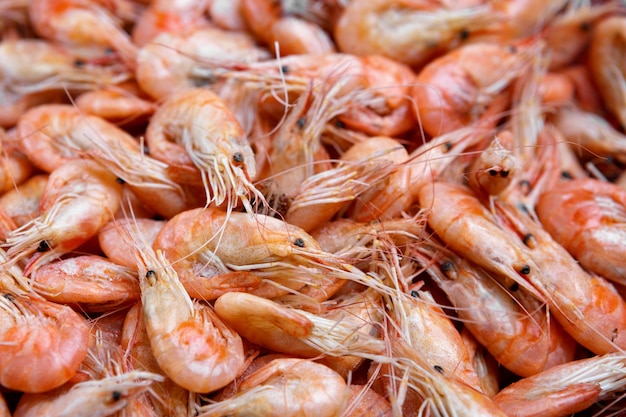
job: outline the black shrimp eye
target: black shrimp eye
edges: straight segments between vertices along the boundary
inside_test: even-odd
[[[51,249],[50,246],[46,240],[42,240],[39,244],[37,248],[37,252],[46,252],[50,250]]]
[[[337,128],[344,129],[346,126],[344,122],[338,119],[337,118],[334,123]]]
[[[302,238],[298,238],[293,241],[294,245],[299,247],[303,248],[305,247],[305,243],[303,239]]]
[[[117,183],[122,185],[126,183],[127,182],[123,179],[119,177],[117,177],[116,180]]]
[[[116,402],[120,400],[122,396],[122,394],[118,391],[113,391],[112,394],[112,398],[114,402]]]
[[[522,239],[523,243],[527,246],[529,245],[532,239],[534,239],[534,238],[533,234],[529,233],[525,235],[524,235]]]
[[[443,374],[444,371],[442,367],[438,365],[434,365],[434,369],[440,373]]]
[[[146,278],[150,278],[156,275],[155,271],[153,270],[148,270],[145,275]]]
[[[459,36],[461,40],[465,40],[469,38],[470,34],[469,30],[465,28],[464,28],[459,32]]]
[[[509,173],[509,171],[508,170],[504,170],[500,172],[500,176],[503,178],[504,178],[508,177]]]
[[[15,299],[15,297],[11,294],[10,293],[6,293],[5,295],[4,293],[4,296],[7,300],[12,301],[16,300]]]
[[[452,271],[454,268],[454,264],[450,261],[446,261],[441,265],[442,271],[447,272]]]
[[[242,163],[244,159],[242,153],[240,152],[235,152],[233,155],[233,161],[237,163]]]
[[[81,59],[76,59],[74,62],[74,66],[77,67],[82,67],[86,65],[86,61],[85,61]]]
[[[444,145],[445,152],[447,152],[451,150],[453,146],[451,142],[446,142]]]
[[[286,74],[287,73],[289,72],[289,67],[286,65],[282,65],[280,69],[282,73]]]
[[[520,268],[519,273],[523,275],[527,275],[530,274],[531,271],[530,266],[526,265],[524,265]]]
[[[516,282],[514,282],[509,288],[510,291],[515,292],[519,290],[519,284]]]
[[[415,290],[412,290],[410,294],[412,296],[410,297],[416,298],[420,298],[419,292]]]
[[[305,118],[303,117],[297,120],[296,124],[299,129],[303,129],[305,126]]]
[[[496,176],[498,173],[498,171],[494,169],[491,169],[488,171],[491,176]]]

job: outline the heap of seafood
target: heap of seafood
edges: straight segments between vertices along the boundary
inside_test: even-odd
[[[618,1],[572,0],[396,0],[182,0],[0,0],[0,286],[0,417],[55,416],[513,416],[620,415],[626,403],[626,8]]]

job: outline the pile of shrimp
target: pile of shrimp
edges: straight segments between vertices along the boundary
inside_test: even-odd
[[[0,416],[161,416],[190,417],[231,416],[623,416],[626,403],[626,7],[621,1],[581,0],[341,0],[276,1],[272,0],[0,0]]]

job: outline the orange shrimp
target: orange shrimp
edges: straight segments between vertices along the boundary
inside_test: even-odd
[[[234,31],[244,31],[247,29],[246,24],[241,12],[241,0],[209,0],[209,5],[207,9],[207,12],[210,17],[212,23],[223,29]]]
[[[350,394],[347,401],[347,404],[341,415],[344,417],[369,417],[373,415],[380,417],[391,417],[393,416],[391,404],[382,396],[372,389],[365,385],[355,385],[353,384],[348,387]]]
[[[516,47],[485,43],[476,43],[463,46],[430,62],[418,73],[412,94],[418,110],[418,120],[425,131],[432,137],[455,130],[476,121],[493,103],[494,97],[502,93],[512,80],[519,76],[537,50],[537,46]]]
[[[69,307],[57,304],[27,295],[14,295],[7,293],[0,300],[0,314],[3,325],[0,334],[2,341],[0,345],[0,382],[2,386],[20,391],[34,393],[43,392],[61,386],[74,376],[87,353],[89,334],[89,327],[85,319]]]
[[[420,67],[436,56],[447,50],[455,48],[468,33],[481,28],[493,20],[489,6],[465,6],[462,1],[458,7],[450,6],[450,2],[438,1],[427,1],[423,2],[407,0],[396,2],[385,0],[352,0],[344,9],[334,29],[334,35],[340,51],[358,55],[382,55],[413,67]]]
[[[141,291],[141,298],[146,328],[153,354],[157,362],[166,375],[179,385],[193,392],[205,393],[224,387],[243,371],[245,360],[242,341],[239,335],[224,324],[208,305],[193,301],[182,286],[175,271],[160,251],[155,252],[148,246],[141,244],[136,252]]]
[[[62,166],[72,159],[78,158],[80,152],[92,148],[94,142],[105,141],[114,147],[119,147],[127,151],[139,150],[139,143],[128,133],[109,122],[97,116],[85,115],[72,105],[55,104],[37,106],[23,114],[19,119],[17,129],[20,140],[19,145],[20,149],[36,167],[49,173]]]
[[[322,417],[329,417],[338,415],[344,403],[347,390],[346,384],[342,377],[327,367],[308,360],[291,358],[276,359],[249,375],[241,382],[238,392],[232,397],[221,402],[200,407],[198,417],[211,417],[244,415],[249,416],[260,416],[307,417],[311,416]]]
[[[594,28],[589,49],[589,67],[596,85],[602,97],[605,106],[617,119],[623,128],[626,128],[626,72],[623,65],[624,45],[626,38],[626,16],[614,16],[603,20]]]
[[[616,394],[622,393],[626,388],[626,379],[624,375],[626,360],[623,353],[613,353],[574,361],[555,367],[533,376],[519,380],[504,388],[493,398],[495,403],[503,409],[509,416],[522,417],[558,417],[571,415],[589,407],[594,403],[603,399],[611,399]]]
[[[207,89],[191,89],[171,96],[160,106],[151,119],[146,132],[146,139],[151,156],[170,164],[174,169],[179,167],[197,169],[207,195],[207,205],[213,203],[219,206],[225,202],[230,210],[236,206],[240,198],[249,211],[253,211],[248,200],[253,196],[261,202],[264,198],[251,181],[256,178],[256,168],[254,156],[243,129],[223,100]]]
[[[484,346],[478,342],[474,336],[465,327],[461,330],[461,336],[471,357],[471,361],[478,375],[481,389],[484,394],[491,398],[500,390],[500,365],[494,357],[490,355]]]
[[[39,268],[31,274],[31,284],[34,291],[50,301],[77,306],[83,311],[90,312],[105,312],[117,308],[122,308],[136,302],[140,296],[139,284],[135,270],[118,265],[104,258],[94,255],[83,255],[49,263]]]
[[[131,249],[132,247],[124,238],[127,229],[131,224],[135,232],[140,234],[142,240],[151,246],[159,232],[165,223],[165,220],[157,220],[142,218],[135,218],[131,219],[124,219],[114,220],[104,225],[98,233],[98,243],[103,252],[109,259],[118,264],[130,268],[136,268],[136,260]]]
[[[335,52],[334,45],[329,35],[318,26],[298,17],[285,14],[283,3],[269,0],[241,0],[240,12],[248,28],[261,43],[268,46],[270,50],[281,56],[297,54],[322,54]]]
[[[31,24],[39,36],[49,40],[71,45],[83,46],[88,45],[97,45],[111,48],[118,52],[126,65],[130,70],[134,70],[138,51],[137,47],[132,43],[129,35],[122,29],[120,20],[106,6],[106,2],[87,0],[33,0],[29,6],[29,16]]]
[[[77,159],[69,162],[52,173],[49,178],[40,205],[41,215],[33,219],[11,233],[5,245],[11,248],[6,252],[12,263],[35,253],[30,259],[25,271],[26,275],[43,264],[77,248],[96,234],[102,226],[112,219],[120,204],[121,185],[117,182],[115,176],[93,161]]]
[[[573,359],[575,348],[574,340],[541,309],[541,305],[521,291],[509,293],[489,275],[465,259],[430,242],[425,245],[412,245],[416,258],[421,260],[433,280],[447,295],[464,326],[489,352],[501,365],[518,375],[529,376]]]
[[[14,189],[6,191],[0,198],[0,206],[11,218],[15,222],[16,226],[21,226],[39,215],[39,205],[48,180],[48,175],[34,175],[18,186]]]
[[[626,192],[616,185],[603,181],[592,179],[573,179],[575,180],[561,182],[558,186],[542,193],[537,201],[536,212],[545,229],[566,249],[578,260],[583,267],[608,279],[622,284],[626,282],[626,267],[623,261],[624,245],[626,241]]]

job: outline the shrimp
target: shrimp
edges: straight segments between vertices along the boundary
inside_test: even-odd
[[[89,327],[85,319],[69,307],[50,302],[30,295],[14,295],[7,292],[0,300],[0,319],[2,323],[0,350],[0,382],[4,387],[30,393],[39,393],[61,386],[74,376],[87,353],[89,337]]]
[[[519,76],[528,65],[532,56],[537,53],[537,46],[515,47],[484,43],[475,43],[463,46],[430,62],[418,73],[415,84],[412,89],[418,112],[418,119],[425,132],[432,136],[440,135],[465,126],[477,120],[493,103],[494,97],[502,93],[512,80]]]
[[[159,100],[163,99],[172,94],[187,89],[211,83],[215,80],[215,70],[220,64],[237,66],[251,63],[269,57],[268,52],[256,47],[252,38],[243,33],[235,32],[229,32],[215,28],[209,27],[182,34],[172,34],[164,33],[159,35],[140,49],[137,60],[136,79],[142,90],[153,98]]]
[[[241,12],[241,0],[210,0],[207,12],[210,17],[212,23],[223,29],[234,31],[244,31],[247,29],[245,20]]]
[[[48,180],[48,175],[41,174],[32,176],[14,189],[7,191],[0,196],[0,206],[13,221],[15,222],[16,226],[21,226],[39,215],[39,205]]]
[[[553,320],[549,320],[548,315],[535,300],[525,295],[523,291],[508,292],[488,274],[465,259],[440,247],[434,242],[429,242],[425,245],[411,245],[411,253],[425,266],[432,279],[447,295],[464,326],[489,352],[501,365],[518,375],[529,376],[573,359],[576,346],[573,339]]]
[[[131,250],[132,246],[128,244],[124,238],[127,229],[132,223],[134,231],[140,234],[142,240],[151,246],[160,230],[166,222],[163,220],[157,220],[141,218],[135,218],[133,219],[125,219],[113,220],[102,227],[98,234],[98,242],[100,247],[107,258],[120,265],[130,268],[136,268],[136,260]]]
[[[626,16],[613,16],[603,20],[594,28],[589,49],[589,67],[595,83],[602,97],[605,106],[617,119],[623,128],[626,128],[626,72],[624,68],[624,44],[626,40]]]
[[[101,118],[97,116],[85,115],[72,105],[56,104],[40,105],[28,111],[20,117],[17,128],[19,139],[19,148],[37,168],[49,173],[64,165],[69,161],[80,157],[79,152],[87,150],[94,146],[92,142],[101,141],[109,142],[111,146],[122,148],[127,151],[139,150],[139,144],[130,134]]]
[[[124,409],[132,398],[149,389],[152,382],[162,380],[162,376],[148,372],[133,371],[95,380],[81,381],[70,386],[50,392],[38,394],[27,394],[21,397],[14,413],[15,417],[33,417],[45,415],[51,417],[73,416],[78,417],[102,417],[112,415],[117,412]]]
[[[507,187],[511,184],[518,168],[518,164],[517,159],[511,150],[514,139],[511,131],[505,130],[496,135],[485,150],[484,149],[468,167],[468,182],[470,187],[479,194],[486,195],[492,198],[504,192]]]
[[[626,388],[626,359],[623,353],[613,353],[570,362],[555,367],[530,377],[522,379],[502,389],[492,400],[510,416],[521,417],[557,417],[570,415],[583,410],[600,400],[613,398],[614,394],[623,392]]]
[[[34,291],[50,301],[71,305],[78,305],[82,311],[91,312],[105,312],[117,308],[128,306],[138,300],[140,296],[139,284],[135,270],[118,265],[104,258],[94,255],[83,255],[49,263],[34,271],[31,275],[31,284]]]
[[[131,40],[129,35],[122,29],[120,20],[101,2],[90,0],[32,0],[29,6],[29,16],[31,24],[39,36],[59,43],[79,46],[94,45],[111,48],[118,52],[125,64],[132,72],[135,68],[138,50]]]
[[[373,415],[379,417],[391,417],[393,416],[391,404],[382,396],[372,389],[365,385],[355,385],[353,384],[348,387],[350,395],[347,401],[347,404],[341,415],[344,417],[369,417]]]
[[[37,217],[10,233],[6,240],[7,252],[10,262],[15,262],[35,253],[30,259],[25,271],[27,275],[41,265],[75,249],[97,234],[101,227],[112,219],[120,204],[121,185],[117,182],[115,176],[93,161],[79,159],[71,161],[54,171],[49,177],[40,205],[41,215]]]
[[[551,236],[578,260],[583,267],[598,274],[603,277],[621,284],[626,283],[626,266],[623,261],[626,238],[626,192],[616,185],[603,181],[591,179],[575,179],[571,181],[560,182],[557,187],[543,192],[537,202],[536,211],[541,223]]]
[[[4,194],[25,181],[35,172],[35,168],[24,154],[16,150],[3,150],[0,156],[0,193]]]
[[[280,416],[284,417],[299,416],[305,417],[312,416],[321,417],[338,415],[344,403],[347,392],[347,387],[343,378],[326,366],[302,359],[276,359],[246,377],[239,386],[239,390],[235,396],[221,402],[200,407],[198,417],[239,416],[259,417]]]
[[[198,170],[207,195],[207,205],[213,203],[218,206],[226,201],[230,211],[240,198],[249,211],[253,211],[248,200],[253,196],[260,201],[264,200],[263,195],[257,190],[252,182],[256,176],[256,168],[254,156],[243,129],[235,117],[226,105],[217,95],[206,89],[191,89],[171,96],[160,106],[151,119],[146,132],[146,139],[150,153],[153,157],[176,167],[190,167]]]
[[[357,55],[382,55],[413,67],[420,67],[439,54],[456,47],[467,34],[484,27],[493,20],[489,6],[466,7],[462,5],[458,7],[447,7],[446,2],[421,2],[409,1],[391,2],[387,0],[353,0],[346,6],[334,28],[334,35],[340,51]]]
[[[141,299],[146,329],[154,357],[165,374],[179,385],[193,392],[205,393],[224,387],[243,371],[245,361],[241,337],[223,323],[208,305],[193,301],[182,286],[175,271],[159,250],[155,252],[148,246],[142,245],[136,250],[141,292]]]
[[[260,42],[266,45],[278,55],[282,56],[296,54],[322,54],[335,52],[334,45],[329,35],[318,26],[295,16],[285,15],[283,3],[269,0],[241,0],[240,12],[248,28]]]

